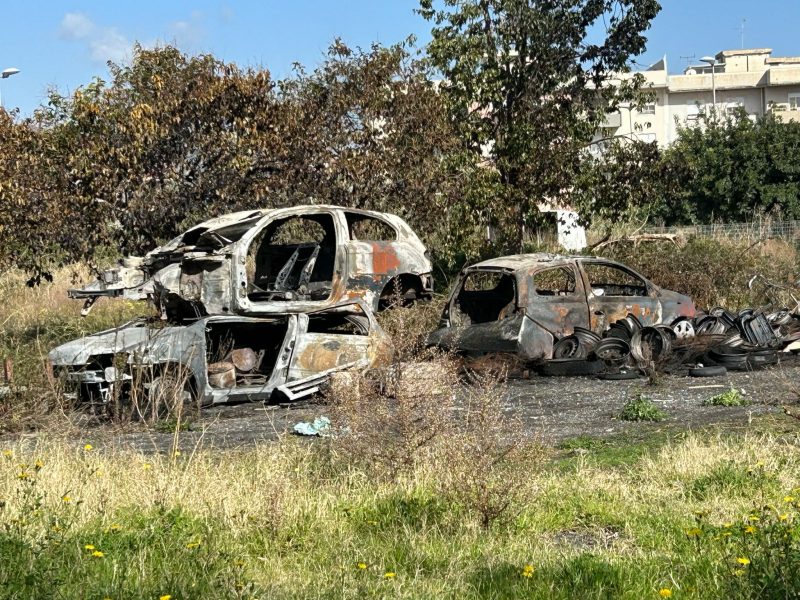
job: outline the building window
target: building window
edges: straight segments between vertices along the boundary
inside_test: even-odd
[[[637,135],[639,140],[644,142],[649,143],[656,141],[656,134],[654,133],[641,133]]]
[[[700,112],[700,104],[696,101],[689,101],[687,104],[687,120],[694,121],[698,119]]]
[[[730,116],[734,116],[738,113],[739,109],[744,108],[744,102],[743,98],[733,98],[727,102],[725,108],[726,114]]]
[[[649,115],[654,115],[656,108],[656,102],[648,102],[650,103],[643,104],[640,111],[640,114]]]
[[[800,110],[800,93],[791,93],[788,97],[789,110]]]

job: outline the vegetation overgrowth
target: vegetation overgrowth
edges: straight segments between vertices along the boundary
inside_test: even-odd
[[[790,597],[799,592],[798,436],[722,436],[710,433],[666,438],[622,463],[615,462],[619,449],[601,445],[578,453],[566,450],[542,463],[542,454],[520,454],[513,465],[525,475],[515,477],[508,518],[484,527],[480,516],[447,490],[452,474],[451,453],[433,450],[411,469],[398,472],[386,464],[379,479],[363,458],[341,450],[336,439],[309,445],[295,438],[239,451],[221,452],[208,448],[166,454],[126,450],[95,436],[6,443],[0,457],[0,598],[56,597],[135,598],[397,597],[476,598],[483,597],[618,598],[673,598]]]

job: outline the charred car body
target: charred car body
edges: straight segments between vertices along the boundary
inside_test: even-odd
[[[395,215],[321,205],[282,209],[241,212],[206,221],[144,256],[125,258],[120,266],[102,273],[98,280],[82,288],[68,291],[71,298],[85,300],[84,314],[99,297],[114,297],[150,301],[161,310],[161,321],[139,321],[69,342],[49,352],[50,364],[83,403],[103,404],[137,390],[153,398],[181,379],[183,391],[205,405],[224,401],[269,399],[276,391],[289,400],[313,394],[332,371],[386,364],[391,358],[391,344],[372,314],[397,299],[411,301],[429,296],[432,291],[431,265],[427,251],[409,226]]]
[[[365,368],[386,363],[391,359],[392,349],[388,338],[377,323],[372,313],[360,300],[311,313],[290,313],[269,317],[209,316],[187,324],[157,326],[143,319],[66,343],[51,351],[49,357],[55,371],[68,390],[84,403],[104,406],[116,399],[126,399],[138,390],[145,403],[178,391],[204,406],[222,402],[270,399],[277,391],[281,398],[292,400],[315,393],[331,372],[353,368]]]
[[[226,314],[257,315],[307,311],[334,305],[349,299],[362,298],[374,310],[379,310],[397,291],[409,300],[430,296],[432,290],[431,263],[425,247],[405,221],[395,215],[323,205],[240,212],[205,221],[142,257],[128,257],[118,267],[103,272],[95,283],[69,291],[70,298],[85,299],[87,311],[95,300],[103,296],[122,297],[133,300],[151,299],[163,309],[171,321],[200,316]]]
[[[681,317],[692,318],[696,311],[694,304],[687,296],[661,288],[626,266],[607,259],[584,256],[567,256],[548,254],[528,254],[503,257],[478,263],[462,270],[444,310],[437,330],[428,337],[428,344],[472,354],[499,352],[514,353],[527,361],[539,361],[553,358],[553,348],[557,341],[573,334],[577,328],[601,334],[613,323],[632,315],[644,326],[670,323]]]

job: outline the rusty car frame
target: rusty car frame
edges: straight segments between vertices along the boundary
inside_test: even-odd
[[[399,295],[404,302],[429,297],[433,290],[432,267],[427,249],[405,221],[396,215],[327,205],[311,205],[279,209],[236,212],[205,221],[142,257],[127,257],[116,267],[98,274],[97,280],[86,286],[68,291],[70,297],[84,300],[84,315],[98,298],[106,296],[155,302],[169,322],[209,315],[270,315],[302,312],[335,305],[349,299],[362,298],[374,311],[383,308]]]
[[[355,300],[316,311],[275,315],[267,317],[207,316],[185,325],[169,325],[156,320],[138,319],[122,326],[71,341],[52,350],[48,356],[54,375],[64,386],[65,392],[81,405],[106,407],[115,402],[125,404],[137,397],[140,405],[151,405],[157,402],[156,396],[177,385],[180,397],[203,406],[226,402],[280,399],[294,400],[317,393],[332,372],[351,369],[364,369],[389,364],[392,356],[391,342],[363,301]]]
[[[507,256],[489,260],[466,267],[461,272],[443,311],[438,328],[428,336],[428,344],[469,354],[512,353],[527,361],[535,362],[553,358],[553,346],[559,340],[574,333],[576,327],[602,334],[613,323],[633,314],[643,326],[669,323],[679,318],[692,318],[696,311],[693,301],[687,296],[661,288],[632,269],[615,261],[592,256],[571,256],[538,253]]]

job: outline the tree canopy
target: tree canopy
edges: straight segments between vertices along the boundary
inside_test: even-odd
[[[524,227],[537,219],[537,203],[570,204],[583,159],[601,120],[623,100],[638,100],[641,80],[635,77],[610,82],[628,69],[630,59],[645,50],[644,32],[661,7],[656,0],[432,0],[421,0],[420,13],[434,25],[427,51],[430,61],[443,78],[442,90],[468,149],[495,170],[494,193],[483,196],[484,204],[475,207],[506,236],[500,243],[501,249],[520,249]]]

